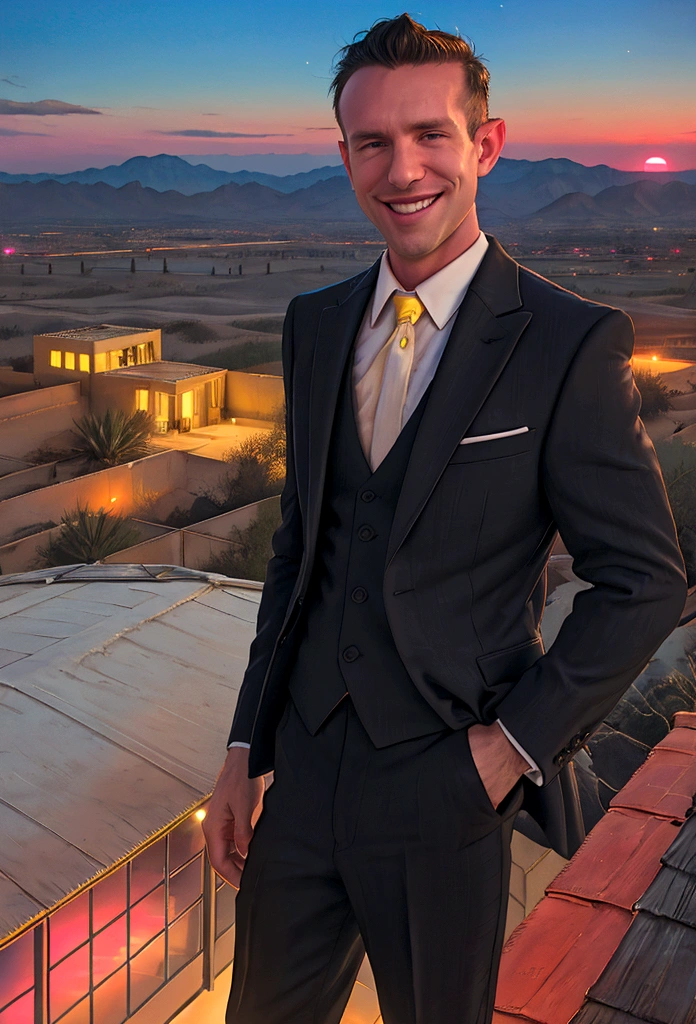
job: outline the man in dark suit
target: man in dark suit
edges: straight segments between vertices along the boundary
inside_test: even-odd
[[[387,240],[388,250],[366,274],[291,301],[284,326],[283,355],[287,408],[287,477],[254,640],[231,731],[229,752],[211,800],[205,828],[212,866],[240,891],[228,1024],[338,1024],[365,951],[372,963],[384,1024],[485,1024],[490,1018],[507,903],[512,823],[523,802],[559,849],[571,853],[582,837],[571,760],[676,623],[686,598],[683,565],[659,469],[638,414],[640,399],[631,374],[632,324],[621,311],[583,300],[520,266],[477,227],[476,181],[494,166],[504,143],[504,123],[487,115],[488,72],[461,38],[427,30],[404,15],[382,23],[342,51],[333,88],[343,156],[359,204]],[[558,530],[574,559],[575,573],[592,586],[579,594],[551,649],[544,653],[539,627],[545,599],[547,559]],[[273,770],[275,780],[264,797],[262,776]]]

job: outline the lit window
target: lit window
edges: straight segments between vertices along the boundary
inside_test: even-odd
[[[57,963],[83,943],[89,938],[89,895],[85,892],[52,914],[49,920],[49,958],[52,965]]]
[[[0,951],[0,1010],[9,1004],[13,1005],[7,1016],[10,1021],[14,1019],[13,1013],[16,1013],[16,1020],[22,1020],[21,1011],[25,1009],[25,1003],[33,1011],[33,993],[34,977],[34,934],[33,929],[14,941]],[[13,1001],[24,993],[28,993],[24,998],[15,1003]],[[5,1014],[0,1012],[0,1019],[5,1020]]]
[[[61,357],[61,351],[57,350],[50,350],[50,366],[60,368],[62,364]]]
[[[111,370],[118,369],[120,366],[125,365],[122,361],[122,350],[114,350],[108,353],[108,369]]]
[[[64,364],[66,369],[73,370],[75,369],[75,353],[66,351],[64,355],[65,362]]]
[[[87,943],[50,970],[49,978],[50,994],[50,1019],[55,1022],[59,1016],[73,1006],[89,992],[90,955],[89,944]]]
[[[89,373],[90,371],[90,358],[88,354],[82,353],[79,356],[79,371]]]
[[[193,959],[202,948],[202,903],[199,903],[191,909],[170,926],[168,939],[169,965],[169,972],[170,976]]]
[[[202,859],[200,856],[170,877],[169,900],[169,921],[173,920],[191,906],[201,897],[203,889]]]
[[[97,373],[106,371],[107,367],[107,353],[103,352],[99,352],[94,354],[94,372]]]
[[[134,860],[132,864],[130,895],[131,905],[156,887],[164,879],[165,857],[165,840],[161,839],[138,855]]]
[[[149,998],[164,982],[165,945],[164,940],[164,935],[161,935],[130,960],[130,1004],[131,1013]]]
[[[113,874],[101,880],[93,889],[93,929],[98,931],[121,915],[126,910],[126,868],[124,867]]]
[[[147,413],[149,409],[149,389],[136,389],[135,395],[136,399],[136,409],[139,411],[143,411]]]
[[[161,392],[155,392],[155,396],[156,418],[160,420],[169,420],[170,400],[169,394]]]

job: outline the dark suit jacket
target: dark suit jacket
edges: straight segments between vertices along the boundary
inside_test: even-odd
[[[577,813],[577,799],[565,766],[615,704],[680,618],[686,595],[684,567],[657,460],[639,416],[640,401],[629,363],[633,347],[632,320],[619,310],[582,299],[517,264],[490,235],[488,250],[457,314],[410,457],[393,523],[384,575],[384,602],[397,649],[416,687],[447,723],[456,725],[456,709],[465,706],[484,724],[498,717],[541,767],[547,785],[540,795],[527,790],[538,820],[557,837],[556,848],[563,850],[562,819]],[[273,768],[274,731],[284,699],[293,630],[312,570],[332,423],[341,375],[377,279],[377,264],[356,278],[293,299],[287,312],[283,340],[288,436],[287,479],[282,497],[282,523],[275,536],[249,662],[229,739],[251,742],[250,775],[263,774]],[[547,559],[558,530],[574,561],[574,573],[593,586],[579,594],[552,647],[544,653],[539,627],[545,601]],[[526,425],[528,431],[461,446],[461,438],[506,432]]]

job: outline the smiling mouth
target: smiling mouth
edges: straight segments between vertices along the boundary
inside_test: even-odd
[[[437,195],[408,203],[390,202],[384,202],[392,211],[398,214],[413,214],[430,206],[439,198],[442,193],[437,194]]]

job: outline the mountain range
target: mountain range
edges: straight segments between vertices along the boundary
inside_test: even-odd
[[[541,209],[564,195],[578,191],[592,197],[607,188],[647,180],[660,184],[676,180],[696,185],[696,170],[676,172],[627,172],[603,165],[589,167],[568,159],[556,158],[534,161],[501,158],[488,176],[479,182],[479,202],[507,218],[523,217]],[[231,183],[243,185],[254,181],[281,193],[292,193],[333,177],[346,178],[343,165],[329,165],[286,176],[246,170],[229,171],[214,169],[202,163],[195,165],[177,156],[161,154],[154,157],[135,157],[122,164],[67,173],[10,174],[0,171],[0,181],[9,184],[50,181],[90,185],[102,182],[117,188],[135,182],[159,192],[174,190],[186,196],[214,190]]]
[[[186,195],[177,190],[159,191],[134,181],[118,188],[100,181],[94,184],[62,183],[52,180],[12,184],[0,183],[0,222],[6,229],[29,225],[68,224],[78,226],[97,225],[162,226],[223,226],[257,230],[285,226],[297,232],[304,226],[315,232],[326,226],[368,225],[356,201],[346,175],[332,177],[286,193],[252,180],[241,185],[231,181],[212,190]],[[479,190],[478,209],[484,228],[514,221],[531,224],[580,225],[636,224],[649,223],[675,227],[695,222],[696,214],[696,184],[677,180],[662,184],[655,178],[606,187],[591,194],[572,190],[529,212],[528,192],[515,197],[514,187],[531,174],[538,175],[537,167],[530,172],[508,182],[493,199],[489,188]],[[537,189],[537,197],[551,186]]]

